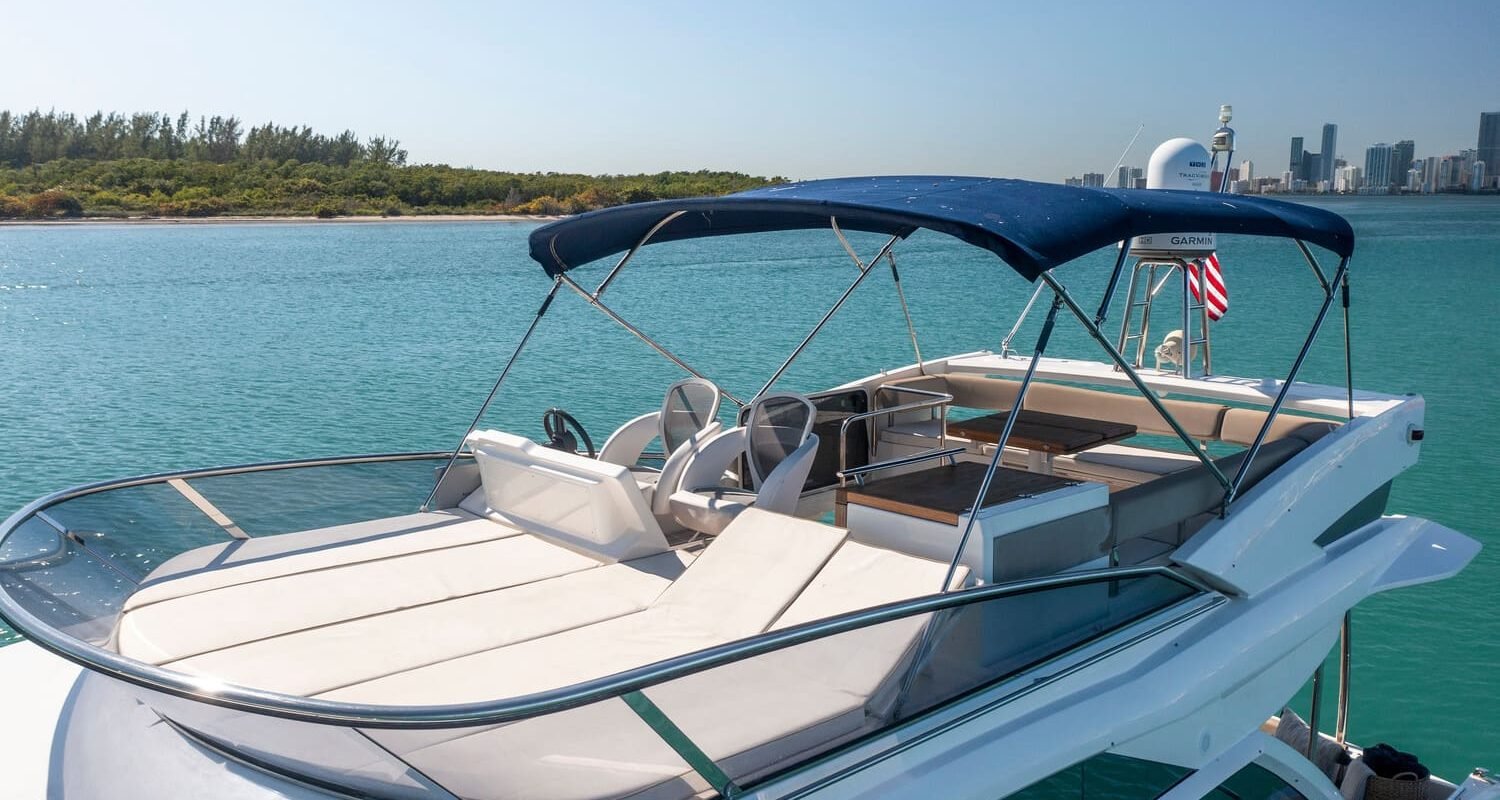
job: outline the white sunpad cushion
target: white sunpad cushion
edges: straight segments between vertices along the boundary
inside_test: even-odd
[[[826,749],[869,730],[887,709],[929,616],[923,615],[899,620],[778,651],[652,687],[645,693],[705,752],[736,777],[765,772],[812,749]],[[639,730],[639,719],[617,700],[430,744],[402,753],[403,758],[466,797],[479,799],[522,797],[594,798],[623,796],[650,789],[649,796],[686,796],[705,787],[660,740]],[[942,584],[948,565],[847,540],[774,626],[778,628],[869,606],[932,593]],[[961,585],[968,571],[960,568],[953,585]],[[492,768],[479,772],[466,765],[489,763]]]
[[[1120,445],[1104,445],[1075,454],[1072,458],[1078,463],[1093,464],[1159,475],[1164,475],[1201,464],[1201,460],[1191,454]]]
[[[519,535],[240,583],[141,605],[122,613],[116,632],[120,653],[153,663],[163,663],[291,632],[552,577],[599,566],[599,561],[532,536]]]
[[[848,531],[833,526],[749,507],[739,514],[709,546],[697,562],[653,604],[652,611],[668,615],[676,626],[692,625],[722,636],[725,641],[762,632],[798,597],[845,541]]]
[[[555,633],[636,612],[648,606],[692,560],[685,552],[670,552],[628,562],[589,569],[542,581],[353,620],[235,646],[168,664],[176,670],[213,676],[229,682],[298,695],[313,695],[438,662]]]
[[[209,546],[186,552],[159,566],[124,604],[123,611],[128,612],[137,607],[218,588],[302,572],[512,536],[521,533],[518,529],[462,513],[444,511],[413,514]]]
[[[459,703],[521,695],[568,686],[763,632],[792,602],[844,540],[845,530],[806,520],[750,509],[736,519],[646,611],[342,688],[319,696],[337,700],[389,704]]]
[[[772,629],[779,629],[860,609],[936,593],[942,590],[949,564],[851,540],[845,542],[775,624]],[[949,588],[961,586],[968,574],[968,568],[960,565]]]

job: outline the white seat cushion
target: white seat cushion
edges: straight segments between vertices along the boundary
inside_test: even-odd
[[[765,773],[813,751],[828,749],[876,727],[889,708],[927,620],[925,614],[785,649],[652,687],[644,691],[704,752],[737,778]],[[618,699],[406,749],[404,739],[373,732],[375,738],[462,796],[480,799],[522,797],[603,798],[647,793],[643,797],[687,797],[705,788],[699,778]],[[775,624],[775,628],[933,592],[940,587],[948,565],[846,540]],[[962,583],[967,571],[961,568],[954,584]],[[472,769],[477,762],[489,765],[485,770]]]
[[[1072,460],[1077,463],[1094,464],[1159,475],[1163,475],[1199,465],[1201,461],[1192,454],[1116,444],[1106,444],[1073,455]]]
[[[385,557],[338,563],[345,548],[367,556],[371,546],[335,547],[212,572],[198,573],[159,583],[132,595],[121,614],[115,637],[121,654],[153,663],[162,663],[311,628],[526,583],[599,566],[598,560],[530,535],[517,534],[487,520],[467,520],[462,527],[506,533],[498,538],[399,553],[400,538],[380,541],[381,548],[392,551]],[[196,590],[185,595],[173,583],[191,583]],[[210,581],[220,571],[218,586]]]
[[[329,699],[387,704],[457,703],[522,695],[566,686],[763,632],[788,607],[844,540],[847,532],[832,526],[751,509],[711,542],[686,571],[645,611],[353,685],[321,695]]]
[[[870,545],[851,539],[846,541],[790,607],[777,620],[771,629],[779,629],[882,604],[938,593],[943,589],[949,564]],[[968,567],[960,564],[948,588],[960,588],[968,575]]]
[[[166,664],[174,669],[217,677],[228,682],[299,695],[313,695],[443,661],[552,634],[637,612],[649,606],[693,558],[686,553],[675,551],[617,564],[600,566],[541,581],[383,613],[234,646]]]
[[[201,547],[176,556],[152,571],[125,604],[124,611],[149,603],[240,583],[268,579],[286,574],[391,557],[512,536],[521,531],[457,510],[413,514],[285,534],[254,538]]]
[[[717,488],[694,491],[679,490],[670,497],[670,507],[674,519],[685,528],[709,534],[719,534],[742,512],[754,503],[757,496],[755,492],[731,488]]]

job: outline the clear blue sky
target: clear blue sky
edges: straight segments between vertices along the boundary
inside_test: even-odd
[[[279,2],[32,3],[0,0],[6,43],[0,75],[0,108],[213,113],[399,138],[414,160],[513,170],[624,172],[709,168],[801,177],[904,172],[987,174],[1050,180],[1111,167],[1139,122],[1147,126],[1128,163],[1143,165],[1154,144],[1176,135],[1208,137],[1220,103],[1233,103],[1242,147],[1263,175],[1285,170],[1288,137],[1301,134],[1315,151],[1323,121],[1340,124],[1339,154],[1361,164],[1365,145],[1414,138],[1419,156],[1475,147],[1479,112],[1500,109],[1500,0],[1461,2],[962,2],[781,0],[601,3],[303,3]]]

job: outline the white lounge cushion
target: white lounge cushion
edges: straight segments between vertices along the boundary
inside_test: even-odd
[[[302,571],[196,591],[188,595],[150,601],[133,601],[122,614],[116,631],[120,653],[156,664],[292,632],[539,580],[600,565],[597,560],[530,535],[513,535],[484,541]],[[315,554],[320,558],[337,556],[337,548]],[[497,527],[492,521],[474,521],[471,525]],[[264,563],[236,568],[232,571],[265,567]],[[291,559],[298,561],[314,561],[308,554]]]
[[[550,579],[366,617],[239,645],[166,664],[174,669],[213,676],[228,682],[299,695],[313,695],[462,656],[568,630],[637,612],[649,606],[693,558],[686,553],[674,551],[633,561],[587,569]]]
[[[1267,412],[1255,409],[1231,408],[1225,414],[1220,438],[1224,441],[1245,446],[1251,445],[1267,417]],[[1316,438],[1337,423],[1281,412],[1274,420],[1268,432],[1266,442],[1275,441],[1293,435],[1300,434],[1309,441]]]
[[[1203,463],[1193,454],[1114,444],[1106,444],[1072,455],[1072,461],[1079,463],[1107,466],[1155,475],[1161,475],[1196,466]]]
[[[400,556],[422,551],[492,540],[518,534],[519,529],[502,525],[459,511],[439,511],[399,516],[280,535],[260,537],[197,548],[170,559],[147,576],[141,588],[124,603],[124,612],[141,605],[226,586],[339,565]]]
[[[777,620],[771,629],[780,629],[865,608],[936,593],[942,591],[949,564],[915,556],[849,539],[839,549],[792,605]],[[960,564],[948,588],[960,588],[969,574],[968,567]]]
[[[889,709],[928,617],[923,615],[804,644],[652,687],[644,692],[700,747],[736,778],[766,772],[814,750],[826,750],[876,727]],[[399,751],[404,759],[467,798],[604,798],[646,793],[643,797],[685,797],[707,788],[655,734],[649,733],[621,701],[614,700],[402,751],[402,740],[374,732],[377,739]],[[774,624],[776,628],[933,592],[941,585],[948,565],[846,540],[796,601]],[[961,568],[954,584],[962,583],[967,571]],[[483,772],[465,765],[488,764]]]
[[[388,704],[434,704],[467,702],[546,691],[761,633],[788,608],[845,539],[844,529],[750,508],[714,539],[685,572],[645,611],[552,635],[427,666],[326,693],[328,699]]]

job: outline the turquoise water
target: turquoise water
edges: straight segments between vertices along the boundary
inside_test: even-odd
[[[281,458],[452,447],[549,286],[541,270],[526,257],[527,223],[393,223],[0,228],[0,514],[52,490],[88,481],[156,471]],[[1478,198],[1324,200],[1351,220],[1360,238],[1353,263],[1355,383],[1365,388],[1424,394],[1429,404],[1423,462],[1397,482],[1390,509],[1440,520],[1489,544],[1463,576],[1370,599],[1357,613],[1351,736],[1360,742],[1391,741],[1452,777],[1500,758],[1500,728],[1494,722],[1500,642],[1494,587],[1500,582],[1500,525],[1493,516],[1500,476],[1500,386],[1493,373],[1500,351],[1500,203]],[[750,396],[856,275],[829,233],[815,232],[669,245],[646,250],[607,292],[605,301],[736,394]],[[681,373],[575,296],[564,295],[550,312],[485,422],[540,436],[538,415],[551,404],[573,410],[600,442],[617,423],[658,405],[661,390]],[[1289,242],[1226,237],[1220,244],[1233,309],[1213,331],[1217,372],[1253,376],[1278,374],[1289,366],[1319,301],[1316,282]],[[996,347],[1031,289],[993,257],[941,236],[920,233],[896,249],[925,355]],[[910,344],[887,276],[869,279],[781,382],[786,388],[819,388],[911,361]],[[1309,381],[1342,382],[1342,351],[1336,317],[1304,369]],[[1058,273],[1081,298],[1097,299],[1110,259],[1098,254]],[[1062,320],[1052,353],[1099,358],[1078,327]],[[598,282],[604,267],[580,270],[585,286]],[[1026,350],[1038,325],[1034,319],[1017,341]],[[871,254],[880,242],[861,236],[855,244]]]

